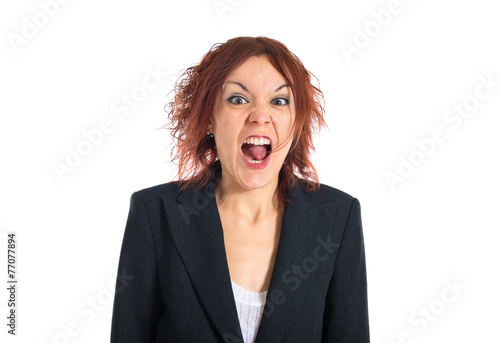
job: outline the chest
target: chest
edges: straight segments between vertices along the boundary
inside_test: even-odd
[[[221,212],[220,216],[224,234],[224,242],[228,266],[231,280],[240,286],[252,292],[260,292],[268,290],[277,252],[281,230],[282,216],[278,215],[267,218],[254,223],[248,223],[228,213]]]

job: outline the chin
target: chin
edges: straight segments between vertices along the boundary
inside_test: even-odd
[[[268,175],[263,175],[263,173],[259,175],[256,175],[252,173],[251,174],[241,175],[240,184],[242,187],[248,190],[261,188],[267,185],[271,180],[270,180]]]
[[[270,183],[274,183],[274,176],[275,174],[277,179],[279,174],[279,169],[275,168],[274,169],[272,165],[268,165],[265,169],[261,170],[247,170],[243,171],[240,175],[240,185],[246,189],[256,189],[261,188],[266,186]]]

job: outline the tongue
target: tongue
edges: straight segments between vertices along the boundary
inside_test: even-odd
[[[247,143],[243,144],[242,149],[243,153],[249,158],[253,160],[262,160],[266,157],[267,151],[265,146],[264,145],[260,145],[246,144]]]

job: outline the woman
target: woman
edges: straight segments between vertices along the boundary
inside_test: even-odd
[[[174,99],[169,105],[170,129],[176,141],[174,159],[178,159],[178,180],[133,193],[121,252],[113,313],[111,342],[131,342],[369,342],[366,273],[359,201],[346,193],[318,182],[316,172],[309,158],[313,148],[312,132],[324,126],[321,91],[311,84],[311,75],[297,58],[280,42],[264,37],[239,37],[214,46],[196,66],[187,69],[176,86]]]

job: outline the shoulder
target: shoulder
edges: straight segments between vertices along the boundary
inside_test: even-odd
[[[344,191],[329,185],[322,183],[315,189],[311,191],[308,190],[306,184],[303,180],[300,180],[296,187],[294,187],[293,193],[303,201],[312,205],[318,205],[323,203],[332,202],[336,202],[348,206],[352,205],[353,202],[358,200],[354,196]]]
[[[180,186],[178,181],[173,181],[165,183],[156,185],[145,188],[140,189],[132,193],[132,198],[136,197],[141,199],[143,202],[148,203],[159,199],[170,200],[175,200],[177,196],[181,193]]]

